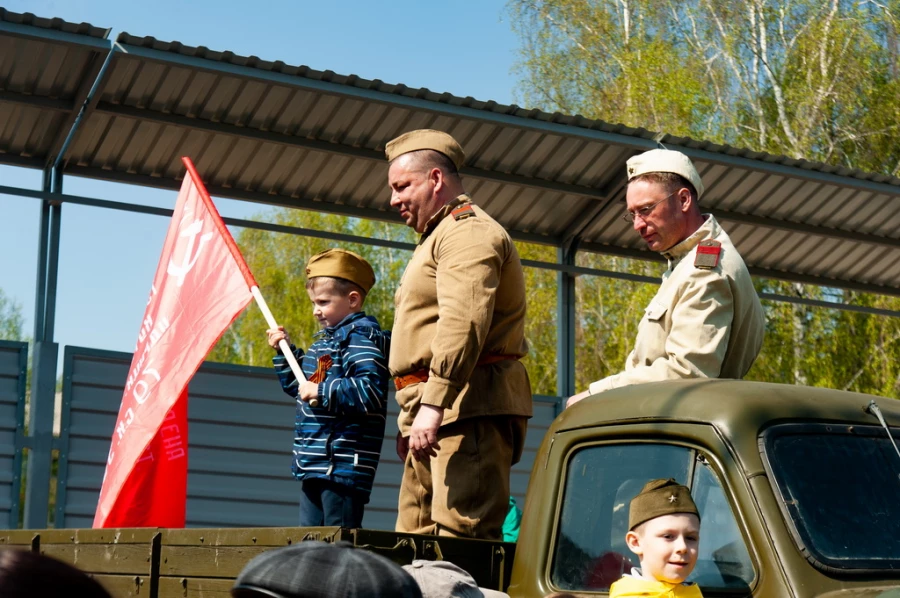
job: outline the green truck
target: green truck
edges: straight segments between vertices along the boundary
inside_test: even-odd
[[[629,501],[650,478],[672,477],[689,486],[702,515],[700,554],[692,579],[700,584],[706,597],[900,598],[900,454],[896,446],[900,416],[900,403],[890,399],[825,389],[725,380],[696,380],[647,384],[610,391],[564,411],[547,432],[533,467],[518,544],[336,528],[73,530],[8,531],[0,542],[40,551],[74,563],[95,575],[118,596],[226,596],[233,580],[247,561],[263,550],[302,540],[349,541],[404,563],[416,558],[452,560],[472,573],[481,586],[506,590],[512,597],[537,598],[560,592],[589,596],[606,594],[610,584],[638,563],[625,545]]]

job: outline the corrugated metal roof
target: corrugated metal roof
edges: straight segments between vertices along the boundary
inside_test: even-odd
[[[469,156],[463,172],[469,193],[519,238],[559,245],[577,239],[586,250],[656,259],[621,218],[625,160],[634,154],[656,146],[657,133],[573,116],[554,114],[299,67],[122,33],[118,36],[113,59],[65,157],[65,172],[132,183],[175,187],[183,174],[179,156],[191,155],[214,195],[397,221],[389,210],[383,147],[390,138],[413,128],[429,127],[448,131],[460,141]],[[700,203],[720,218],[755,274],[900,294],[900,211],[887,209],[900,197],[900,179],[682,138],[661,137],[668,147],[681,149],[694,159],[708,189]],[[0,158],[47,157],[40,128],[47,125],[54,107],[25,102],[18,109],[35,111],[17,134],[0,125]],[[49,68],[22,54],[0,72],[21,71],[20,80],[32,81]],[[46,88],[34,85],[29,100],[58,101]],[[21,98],[26,94],[3,85],[0,110],[11,95]],[[43,77],[63,76],[55,65]]]
[[[40,18],[30,13],[20,14],[0,8],[0,162],[41,167],[59,151],[104,57],[112,45],[106,39],[110,31],[86,23],[76,24],[57,19]]]

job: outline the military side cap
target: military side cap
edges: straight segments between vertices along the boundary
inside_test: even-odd
[[[629,527],[630,531],[639,525],[652,519],[665,515],[683,513],[696,515],[699,519],[699,513],[688,488],[671,479],[655,479],[645,484],[640,493],[631,500],[629,512]]]
[[[662,149],[654,149],[632,157],[627,162],[627,173],[629,181],[638,176],[649,173],[661,172],[678,174],[690,182],[696,190],[698,199],[704,193],[704,187],[699,174],[689,158],[684,154],[678,151]]]
[[[465,154],[462,148],[454,138],[445,132],[429,129],[422,129],[408,132],[388,142],[385,149],[386,156],[389,162],[403,154],[415,151],[429,149],[442,153],[450,159],[458,170],[463,166],[465,159]]]
[[[310,258],[306,267],[307,278],[311,278],[323,276],[339,278],[351,281],[368,293],[376,281],[375,275],[371,266],[364,258],[353,252],[342,249],[334,248],[319,253]]]
[[[319,541],[306,541],[264,552],[249,562],[237,577],[231,591],[233,598],[366,598],[399,597],[421,598],[422,594],[414,579],[399,566],[385,557],[343,542],[332,544]]]

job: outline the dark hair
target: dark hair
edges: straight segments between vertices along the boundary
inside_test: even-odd
[[[640,181],[645,181],[651,183],[657,183],[665,186],[667,191],[673,193],[683,187],[688,189],[695,204],[698,199],[696,190],[691,182],[679,174],[666,172],[649,172],[637,176],[628,181],[628,185]]]
[[[430,170],[433,168],[437,168],[443,171],[447,175],[459,178],[458,170],[452,160],[444,154],[434,150],[426,149],[409,152],[411,166],[421,170]]]
[[[4,598],[62,597],[75,596],[82,598],[111,598],[110,594],[94,579],[76,567],[45,555],[30,551],[7,548],[0,550],[0,595]]]
[[[306,283],[306,290],[314,290],[317,281],[328,282],[337,293],[346,297],[350,292],[355,291],[360,294],[363,303],[367,294],[365,290],[354,282],[339,277],[321,276],[316,276],[308,279]]]

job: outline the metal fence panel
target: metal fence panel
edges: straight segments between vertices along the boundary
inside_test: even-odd
[[[24,424],[27,372],[28,344],[23,342],[0,341],[0,528],[10,529],[19,527],[19,505],[23,447],[24,443]]]
[[[189,459],[187,521],[189,527],[234,527],[292,526],[298,523],[299,488],[290,471],[295,402],[283,393],[272,369],[207,363],[196,373],[189,388]],[[98,499],[106,457],[132,355],[67,346],[65,356],[60,460],[56,520],[57,527],[90,527]],[[366,528],[392,530],[395,523],[402,465],[395,452],[398,407],[391,396],[382,457],[363,524]],[[554,398],[538,398],[522,461],[513,468],[512,491],[521,507],[536,450],[555,413]]]

